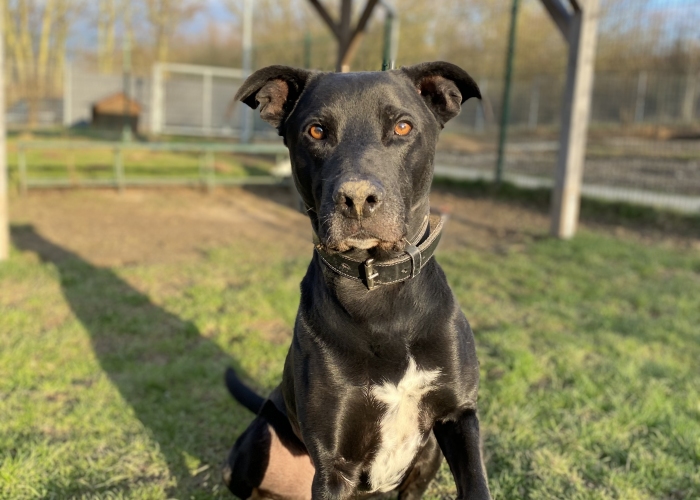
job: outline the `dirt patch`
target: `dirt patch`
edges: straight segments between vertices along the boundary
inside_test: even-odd
[[[292,329],[279,319],[272,320],[258,321],[251,324],[250,330],[255,330],[260,332],[262,339],[275,345],[286,345],[291,341],[292,335]]]
[[[307,217],[292,208],[295,202],[288,189],[275,187],[217,189],[210,194],[188,189],[152,190],[128,190],[121,194],[108,190],[35,191],[11,201],[11,218],[14,225],[30,225],[45,238],[97,265],[122,265],[167,262],[195,257],[210,248],[229,245],[265,245],[288,255],[309,256],[311,247],[311,230]],[[432,196],[432,204],[448,212],[450,217],[441,246],[443,250],[467,247],[498,252],[523,245],[548,233],[549,219],[546,213],[521,205],[485,198],[468,197],[458,189],[435,187]],[[663,234],[642,233],[617,227],[591,226],[619,237],[659,240],[664,238]],[[682,243],[693,245],[698,243],[694,240]],[[21,235],[21,229],[15,229],[15,235]]]

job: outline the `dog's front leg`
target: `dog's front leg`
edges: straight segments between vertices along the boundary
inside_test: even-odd
[[[484,467],[480,451],[479,424],[475,410],[467,410],[456,419],[442,422],[436,422],[433,428],[435,435],[456,482],[458,494],[458,500],[487,500],[491,499]]]
[[[349,464],[331,464],[322,465],[316,469],[312,485],[312,500],[345,500],[354,498],[357,481],[357,475],[353,467],[348,467]]]

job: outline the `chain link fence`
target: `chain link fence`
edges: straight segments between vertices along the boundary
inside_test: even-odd
[[[700,29],[700,0],[603,0],[586,166],[584,170],[584,193],[609,199],[659,205],[689,211],[700,212]],[[244,74],[238,69],[196,65],[154,65],[151,72],[126,79],[120,74],[101,74],[96,67],[75,62],[40,71],[8,66],[7,118],[9,129],[40,126],[92,127],[92,107],[104,99],[124,91],[139,105],[138,127],[141,134],[167,134],[239,139],[244,133],[244,106],[232,100]],[[526,186],[551,186],[558,153],[558,131],[564,85],[566,45],[538,0],[523,0],[526,15],[520,21],[505,167],[505,179]],[[402,42],[398,56],[399,64],[410,64],[427,58],[452,60],[475,75],[485,97],[482,102],[468,101],[459,117],[449,124],[440,143],[437,161],[438,172],[464,178],[493,178],[496,160],[497,122],[501,111],[503,46],[497,42],[505,36],[507,11],[499,4],[480,2],[479,18],[495,19],[493,40],[472,54],[468,44],[463,47],[440,41],[440,31],[430,32],[430,16],[438,16],[439,9],[410,10],[401,18]],[[330,71],[334,69],[337,46],[332,36],[309,36],[292,29],[294,35],[280,43],[258,43],[253,50],[254,69],[277,63]],[[370,26],[355,59],[353,70],[376,70],[381,66],[382,20],[380,15]],[[276,133],[254,113],[252,137],[256,141],[275,140]],[[549,34],[533,41],[533,23]],[[467,16],[470,11],[459,5],[451,15]],[[416,45],[418,33],[424,45],[434,41],[432,50]],[[536,52],[545,44],[548,50]]]
[[[642,1],[622,0],[603,2],[589,136],[584,174],[583,195],[610,200],[661,206],[691,213],[700,213],[700,29],[700,0],[670,0]],[[558,152],[558,131],[565,75],[564,71],[540,74],[530,67],[526,72],[516,73],[511,92],[510,139],[506,149],[505,179],[523,186],[546,187],[552,185]],[[503,84],[499,77],[483,78],[479,83],[485,97],[483,103],[468,103],[461,114],[447,129],[447,140],[438,155],[439,171],[446,175],[474,178],[492,179],[496,160],[495,144],[497,124],[501,111]],[[552,23],[543,12],[542,22]],[[516,58],[525,56],[516,51]]]

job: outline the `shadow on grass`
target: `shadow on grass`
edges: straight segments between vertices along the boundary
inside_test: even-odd
[[[44,262],[52,263],[58,272],[63,293],[71,309],[90,335],[93,349],[102,368],[160,449],[169,469],[170,477],[134,477],[130,484],[112,485],[107,490],[127,492],[137,483],[145,481],[162,482],[170,497],[189,498],[210,497],[215,485],[221,485],[219,467],[236,437],[234,431],[243,429],[252,418],[248,412],[233,402],[226,392],[222,379],[225,367],[231,365],[240,370],[240,365],[214,342],[202,336],[194,324],[183,320],[155,304],[145,295],[131,286],[110,269],[93,266],[75,254],[45,239],[30,226],[17,226],[12,228],[12,239],[17,249],[37,253]],[[76,483],[69,491],[64,491],[66,497],[90,489]],[[201,472],[194,476],[190,472],[194,467]]]

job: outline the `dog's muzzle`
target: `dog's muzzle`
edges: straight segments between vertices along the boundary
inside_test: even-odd
[[[440,240],[446,217],[439,214],[432,214],[427,217],[424,225],[415,243],[404,240],[405,245],[402,254],[391,259],[378,261],[372,258],[361,261],[349,257],[341,253],[331,253],[326,251],[315,236],[315,250],[324,264],[333,271],[347,278],[364,283],[368,290],[372,290],[379,286],[397,283],[408,280],[418,275],[422,269],[432,257]]]

